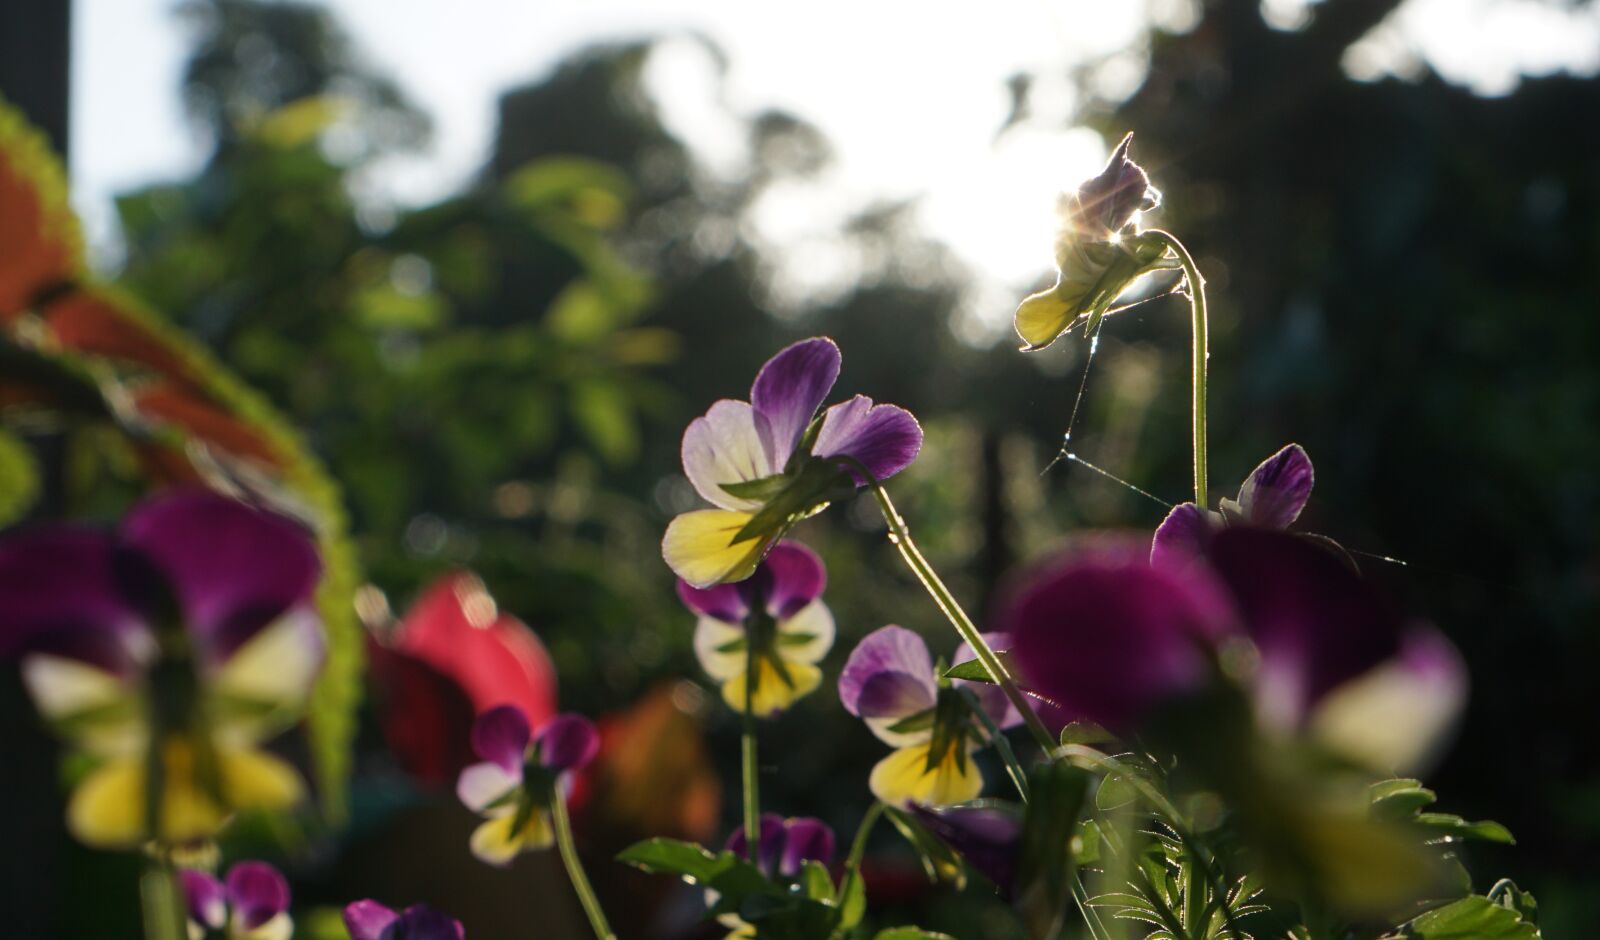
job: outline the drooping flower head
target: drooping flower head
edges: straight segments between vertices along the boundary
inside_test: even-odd
[[[506,865],[521,852],[545,848],[555,841],[549,809],[553,800],[563,799],[570,775],[590,763],[599,749],[599,734],[588,718],[568,712],[557,716],[533,734],[524,713],[516,706],[499,706],[481,714],[472,728],[472,748],[483,761],[465,768],[458,779],[457,796],[470,809],[487,818],[471,836],[471,852],[481,860],[493,865]]]
[[[365,899],[347,905],[343,913],[344,922],[352,940],[464,940],[465,932],[460,922],[425,905],[418,904],[397,912],[373,900]]]
[[[1054,287],[1026,298],[1016,311],[1014,325],[1027,350],[1043,349],[1083,317],[1086,321],[1086,335],[1094,335],[1103,314],[1136,279],[1162,266],[1166,245],[1137,231],[1137,213],[1156,207],[1161,195],[1150,185],[1145,171],[1128,156],[1133,134],[1128,134],[1114,151],[1100,174],[1082,184],[1074,193],[1063,193],[1058,201],[1059,227],[1054,249],[1058,275]]]
[[[941,807],[912,806],[913,814],[922,825],[956,851],[975,869],[991,881],[1003,897],[1011,897],[1019,864],[1024,817],[1020,807],[1007,803],[985,801],[978,804]]]
[[[750,401],[720,400],[687,427],[682,443],[682,468],[699,495],[718,508],[686,512],[671,521],[662,542],[663,557],[678,577],[698,588],[749,578],[765,554],[793,524],[867,483],[857,465],[881,482],[912,463],[922,444],[922,430],[909,411],[859,395],[828,408],[818,419],[816,413],[837,379],[841,361],[839,348],[828,338],[811,338],[784,348],[763,366],[752,385]]]
[[[1215,533],[1230,525],[1242,525],[1284,531],[1297,519],[1309,499],[1314,483],[1314,471],[1309,457],[1299,444],[1289,444],[1259,464],[1246,478],[1235,499],[1221,499],[1218,511],[1203,509],[1193,502],[1184,502],[1174,507],[1154,533],[1150,554],[1151,562],[1157,566],[1179,564],[1203,554]]]
[[[835,850],[835,836],[831,828],[818,819],[810,817],[785,818],[775,813],[763,813],[760,818],[760,836],[755,866],[769,877],[792,878],[799,874],[806,861],[816,861],[826,866],[831,864]],[[749,845],[742,825],[729,836],[723,848],[739,856],[749,859]]]
[[[294,928],[288,914],[290,894],[287,882],[275,868],[263,862],[249,861],[236,864],[228,871],[225,883],[201,871],[185,869],[179,875],[186,902],[190,936],[195,940],[214,937],[230,940],[288,940]]]
[[[1218,532],[1207,541],[1204,555],[1174,565],[1151,565],[1139,544],[1101,545],[1065,557],[1040,572],[1017,597],[1006,619],[1019,681],[1072,715],[1120,732],[1130,732],[1162,706],[1225,682],[1237,685],[1250,697],[1259,725],[1273,734],[1310,733],[1338,752],[1390,771],[1424,762],[1458,713],[1466,686],[1458,655],[1436,630],[1401,620],[1371,586],[1328,549],[1287,533],[1238,526]],[[1394,709],[1387,715],[1371,705],[1375,694]]]
[[[753,689],[754,700],[748,704],[754,715],[770,718],[819,686],[822,674],[817,665],[832,646],[836,628],[831,614],[820,598],[827,577],[821,561],[811,550],[792,540],[777,543],[748,580],[701,589],[679,580],[678,593],[685,605],[699,616],[694,640],[695,652],[707,674],[722,683],[723,698],[732,709],[743,713]]]
[[[1021,720],[998,687],[943,679],[922,637],[902,627],[889,624],[866,636],[852,652],[838,681],[841,700],[848,712],[863,719],[875,735],[897,749],[874,766],[868,784],[875,797],[889,804],[949,805],[975,799],[982,791],[982,777],[971,757],[979,748],[984,734],[963,693],[964,686],[975,694],[978,706],[999,727],[1010,727]],[[965,647],[956,656],[957,663],[973,658]]]
[[[311,601],[321,571],[311,537],[297,523],[219,495],[197,491],[164,495],[133,508],[115,532],[65,524],[16,532],[0,542],[0,655],[20,658],[24,680],[41,714],[98,764],[76,787],[68,805],[68,826],[81,841],[94,846],[125,847],[153,838],[175,843],[211,836],[241,807],[282,808],[300,800],[304,788],[292,767],[255,746],[299,716],[322,659],[321,628]],[[162,792],[155,800],[146,795],[151,760],[160,760]]]

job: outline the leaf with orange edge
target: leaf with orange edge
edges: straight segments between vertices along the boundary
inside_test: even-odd
[[[95,355],[153,370],[172,380],[194,387],[197,380],[182,354],[167,341],[145,326],[127,308],[127,298],[109,289],[79,287],[44,305],[44,318],[51,339],[62,348],[80,353]]]
[[[81,273],[83,253],[81,231],[69,205],[65,172],[42,133],[33,127],[17,109],[0,97],[0,323],[9,323],[26,310],[41,291],[76,278]]]
[[[170,381],[159,380],[136,387],[131,394],[133,405],[140,416],[158,423],[168,423],[178,426],[186,436],[196,438],[236,454],[244,455],[271,466],[281,466],[280,457],[267,439],[255,429],[201,394]]]

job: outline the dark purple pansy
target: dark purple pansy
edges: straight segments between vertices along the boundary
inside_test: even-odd
[[[1018,808],[1004,804],[940,807],[912,806],[912,812],[922,825],[954,849],[973,867],[993,883],[1003,897],[1010,897],[1017,871],[1024,819]]]
[[[767,616],[780,620],[793,616],[821,595],[826,585],[826,571],[820,559],[811,549],[798,542],[780,541],[765,557],[749,579],[700,589],[679,579],[676,590],[681,600],[692,612],[741,627],[758,606]]]
[[[0,656],[45,652],[76,659],[126,677],[154,655],[156,627],[176,613],[205,666],[216,668],[258,632],[291,611],[308,607],[321,570],[311,536],[295,522],[205,490],[162,495],[133,508],[115,533],[76,526],[43,526],[10,534],[0,544]]]
[[[938,688],[933,661],[924,640],[913,631],[894,625],[888,625],[872,632],[855,647],[841,672],[838,685],[841,702],[849,713],[869,721],[902,719],[933,707],[937,700]]]
[[[521,708],[514,705],[501,705],[483,712],[475,721],[471,731],[471,744],[475,753],[484,760],[492,762],[508,772],[518,772],[523,764],[532,735],[527,719]]]
[[[579,770],[586,766],[598,752],[600,743],[598,730],[588,718],[574,713],[565,713],[557,716],[540,729],[535,739],[541,764],[553,772],[560,773]]]
[[[1225,526],[1235,524],[1277,530],[1287,529],[1299,516],[1309,498],[1314,482],[1314,471],[1309,457],[1299,444],[1289,444],[1259,464],[1242,484],[1236,499],[1221,499],[1219,513],[1204,509],[1189,501],[1175,506],[1157,529],[1152,540],[1150,559],[1156,566],[1181,565],[1206,551],[1212,537]]]
[[[371,899],[354,902],[346,906],[343,913],[344,921],[352,940],[464,940],[465,932],[460,922],[425,905],[414,905],[399,913]]]
[[[278,870],[265,863],[254,861],[236,863],[229,871],[226,880],[226,890],[233,917],[238,926],[247,931],[260,927],[288,910],[290,902],[289,884]]]
[[[1405,690],[1425,682],[1438,689],[1464,688],[1454,650],[1433,630],[1409,669],[1401,642],[1414,633],[1367,583],[1335,554],[1305,538],[1264,529],[1243,527],[1221,530],[1210,539],[1204,555],[1179,565],[1159,566],[1144,563],[1136,546],[1094,548],[1065,556],[1043,570],[1019,595],[1006,616],[1013,639],[1011,651],[1023,685],[1062,705],[1071,716],[1097,722],[1116,732],[1128,732],[1158,706],[1205,688],[1225,674],[1246,688],[1264,725],[1289,732],[1315,724],[1315,709],[1335,692],[1350,690],[1383,666]],[[1437,736],[1449,721],[1435,719],[1418,724],[1419,734]],[[1420,753],[1427,741],[1391,746],[1385,753]],[[1407,698],[1390,684],[1384,689],[1396,702]]]
[[[809,817],[784,818],[774,813],[763,813],[760,818],[760,836],[756,866],[769,876],[795,877],[807,861],[815,861],[825,866],[831,864],[835,849],[835,837],[831,828],[817,819]],[[730,835],[724,847],[727,851],[748,859],[749,849],[743,826]]]

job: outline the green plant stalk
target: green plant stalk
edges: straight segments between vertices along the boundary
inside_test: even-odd
[[[552,787],[551,798],[551,812],[557,844],[570,881],[587,915],[597,940],[617,940],[609,925],[596,895],[591,886],[578,855],[565,802],[562,795]]]
[[[970,709],[981,725],[991,744],[995,749],[1013,782],[1023,803],[1029,802],[1029,792],[1026,773],[999,727],[987,712],[983,709],[970,689],[965,689],[964,692]]]
[[[1191,255],[1177,238],[1164,230],[1154,229],[1146,233],[1160,240],[1177,258],[1184,273],[1191,305],[1192,354],[1191,359],[1192,381],[1192,436],[1195,503],[1202,509],[1208,507],[1207,420],[1207,372],[1209,355],[1207,306],[1203,279]]]
[[[141,908],[145,940],[187,940],[187,927],[184,906],[172,865],[164,856],[154,851],[147,857],[144,869],[140,877]]]
[[[754,643],[746,636],[747,663],[743,725],[741,737],[744,829],[747,847],[747,858],[753,865],[759,857],[760,830],[759,769],[755,719],[753,705],[759,675],[758,668],[759,664]]]
[[[915,544],[903,519],[898,512],[882,484],[873,477],[864,465],[851,458],[840,458],[864,477],[872,488],[889,529],[889,539],[964,641],[970,646],[991,677],[1002,689],[1021,715],[1038,744],[1049,754],[1058,743],[1045,726],[1002,662]]]

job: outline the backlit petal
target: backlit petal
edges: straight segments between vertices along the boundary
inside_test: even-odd
[[[785,835],[782,854],[779,864],[779,874],[790,878],[799,872],[805,861],[816,861],[825,866],[831,865],[835,851],[835,836],[831,828],[818,819],[810,817],[791,818],[785,822]]]
[[[485,761],[464,768],[458,778],[456,793],[463,804],[475,812],[482,813],[518,789],[523,781],[520,764],[513,774],[495,762]]]
[[[863,718],[897,720],[932,707],[936,700],[937,686],[933,671],[933,662],[925,643],[919,635],[902,627],[890,625],[876,630],[863,639],[850,654],[839,680],[839,692],[842,704],[852,714]]]
[[[310,607],[297,607],[249,639],[224,663],[213,681],[215,690],[220,694],[258,705],[296,712],[302,709],[324,659],[325,648],[320,620]]]
[[[154,651],[144,612],[123,588],[137,576],[136,559],[122,558],[110,533],[78,526],[48,526],[18,531],[0,541],[0,658],[8,659],[30,652],[42,652],[83,661],[113,673],[130,674]]]
[[[136,688],[123,678],[79,660],[44,654],[26,656],[21,663],[22,678],[39,712],[91,753],[106,755],[129,754],[142,747],[146,741],[142,705]]]
[[[290,901],[289,885],[280,872],[271,866],[257,861],[246,861],[234,865],[227,874],[226,887],[236,927],[249,931],[258,930],[288,910]]]
[[[730,644],[741,642],[745,639],[744,631],[719,620],[702,616],[697,622],[693,643],[697,658],[705,672],[714,680],[725,681],[743,673],[747,666],[747,649],[723,650]]]
[[[299,773],[288,763],[272,754],[255,748],[218,746],[216,753],[223,795],[232,809],[255,808],[273,810],[288,809],[305,798],[305,787]]]
[[[836,631],[834,619],[828,607],[821,600],[814,600],[792,616],[778,623],[778,654],[788,663],[816,664],[823,659],[833,644]]]
[[[194,631],[203,656],[212,663],[222,663],[250,638],[291,609],[309,602],[322,570],[311,535],[293,521],[211,492],[198,490],[169,494],[139,505],[122,520],[121,536],[164,574],[189,627]]]
[[[770,615],[780,619],[792,616],[820,596],[826,584],[826,573],[820,558],[807,546],[795,541],[780,541],[767,555],[762,565],[770,574],[770,581],[765,585],[767,610]]]
[[[145,798],[145,776],[142,756],[112,759],[91,772],[74,789],[67,806],[67,826],[72,835],[85,845],[98,848],[118,848],[135,846],[145,838],[144,802]]]
[[[1025,348],[1031,350],[1042,348],[1054,342],[1074,321],[1079,311],[1077,301],[1081,299],[1081,291],[1069,299],[1058,281],[1057,285],[1028,297],[1021,302],[1014,315],[1014,327]]]
[[[474,722],[471,733],[471,741],[474,752],[484,760],[496,763],[507,772],[519,776],[532,735],[528,719],[522,710],[514,705],[499,705],[480,714]]]
[[[781,470],[837,378],[841,363],[841,352],[831,339],[820,337],[794,343],[773,356],[760,370],[751,388],[751,405],[763,418],[765,443],[771,464]]]
[[[1249,524],[1269,528],[1284,529],[1294,522],[1308,500],[1314,484],[1314,471],[1308,455],[1298,444],[1290,444],[1265,460],[1252,471],[1241,487],[1238,498],[1241,513]]]
[[[760,507],[762,501],[735,497],[723,490],[722,485],[763,479],[781,471],[782,466],[774,466],[767,453],[758,426],[761,421],[748,403],[730,400],[721,400],[713,404],[705,415],[692,421],[686,430],[682,441],[681,454],[684,472],[699,494],[713,505],[730,510],[753,510]]]
[[[178,874],[189,920],[206,928],[218,929],[225,925],[227,916],[227,905],[224,887],[218,880],[207,873],[191,869],[181,869]]]
[[[1309,721],[1309,734],[1330,748],[1381,772],[1414,776],[1429,770],[1457,725],[1467,697],[1467,671],[1458,651],[1434,629],[1415,629],[1405,638],[1399,656],[1336,688],[1319,702]]]
[[[485,863],[497,866],[507,866],[520,852],[545,848],[554,843],[553,832],[547,813],[541,810],[532,811],[522,829],[514,829],[517,813],[507,813],[482,823],[474,832],[469,843],[472,854]]]
[[[821,672],[816,666],[801,663],[785,664],[789,682],[785,681],[764,657],[759,664],[753,707],[753,712],[757,717],[768,718],[788,709],[798,700],[816,689],[821,684]],[[743,713],[745,709],[747,675],[742,672],[722,685],[724,701],[736,712]]]
[[[932,772],[927,767],[929,744],[924,744],[898,749],[877,763],[869,776],[869,789],[878,799],[888,804],[897,806],[912,803],[933,806],[942,806],[974,800],[982,793],[983,780],[970,754],[977,749],[969,743],[964,760],[958,762],[956,748],[949,749]]]
[[[352,940],[391,940],[383,934],[400,919],[400,914],[370,898],[351,903],[344,908],[343,919]]]
[[[679,598],[690,611],[705,617],[714,618],[728,624],[742,624],[749,615],[750,609],[745,588],[748,582],[741,582],[737,584],[719,584],[705,589],[697,588],[679,579],[676,586]]]
[[[1150,552],[1150,563],[1157,567],[1187,566],[1194,563],[1195,559],[1203,555],[1213,536],[1221,527],[1221,519],[1217,514],[1199,507],[1190,501],[1174,506],[1155,531]]]
[[[749,513],[720,510],[696,510],[676,516],[669,524],[662,542],[663,557],[675,574],[693,586],[705,588],[720,583],[744,580],[754,572],[771,538],[758,536],[735,543],[731,539],[753,518]]]
[[[588,718],[575,713],[564,713],[557,716],[539,730],[537,737],[537,744],[540,761],[546,768],[557,773],[579,770],[588,764],[598,752],[600,744],[599,732]]]
[[[859,395],[827,409],[812,454],[822,458],[846,456],[860,462],[880,482],[888,479],[912,463],[920,450],[923,437],[922,429],[910,412],[893,405],[874,405],[870,398]],[[866,483],[854,469],[849,468],[859,486]]]

